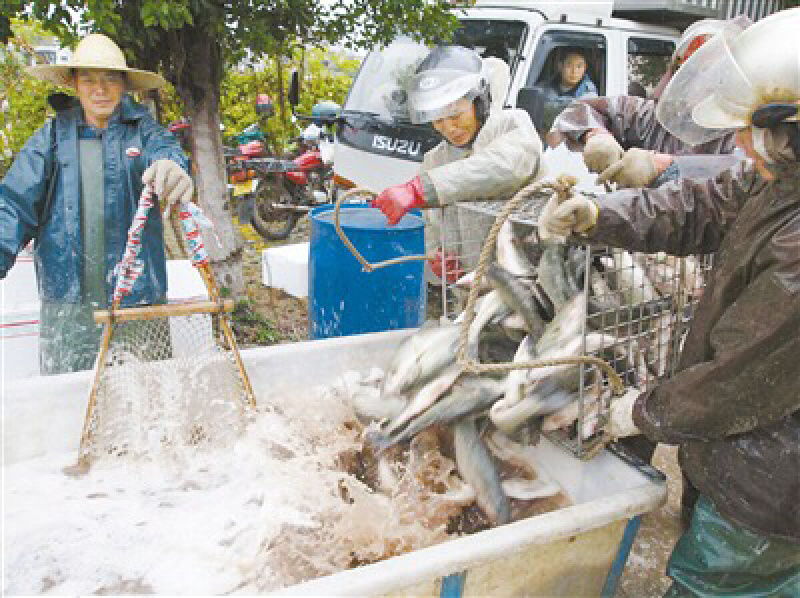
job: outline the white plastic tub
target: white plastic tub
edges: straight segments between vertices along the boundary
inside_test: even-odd
[[[572,502],[571,506],[353,570],[349,570],[286,588],[279,594],[317,596],[596,596],[612,594],[638,524],[638,515],[653,510],[667,498],[663,479],[631,466],[607,451],[589,462],[581,462],[544,439],[532,452],[539,466],[560,483]],[[92,372],[78,373],[8,382],[4,393],[2,416],[4,465],[58,451],[77,449]],[[313,394],[298,392],[308,388],[308,372],[313,369],[313,385],[327,385],[347,370],[368,370],[371,366],[385,367],[398,344],[411,331],[403,330],[247,350],[241,352],[258,400],[267,403],[270,397],[293,391],[300,397]]]

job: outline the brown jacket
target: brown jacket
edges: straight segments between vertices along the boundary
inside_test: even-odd
[[[590,240],[641,252],[663,251],[677,255],[716,253],[713,274],[697,307],[676,374],[639,398],[634,409],[634,421],[642,432],[654,441],[680,445],[681,464],[694,485],[711,499],[723,516],[756,532],[800,542],[800,165],[796,162],[771,167],[776,179],[768,184],[747,161],[707,181],[681,180],[653,190],[626,190],[599,197],[599,219],[589,236]]]
[[[558,133],[574,142],[579,141],[580,137],[590,129],[601,128],[609,131],[625,150],[634,147],[672,155],[695,154],[716,154],[731,153],[734,148],[733,133],[707,143],[695,146],[687,145],[675,137],[658,122],[655,115],[655,101],[631,96],[612,96],[595,98],[581,98],[569,105],[556,119],[551,128],[551,133]]]

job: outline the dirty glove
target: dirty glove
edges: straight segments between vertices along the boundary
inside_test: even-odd
[[[192,179],[176,162],[168,159],[158,159],[143,172],[142,181],[146,184],[152,184],[154,189],[160,200],[168,206],[190,202],[193,196],[194,190]]]
[[[615,439],[631,436],[639,435],[640,432],[633,421],[633,407],[636,401],[641,396],[642,392],[639,388],[633,388],[628,390],[620,397],[612,398],[610,409],[609,433]]]
[[[458,258],[456,254],[449,251],[442,253],[442,249],[438,248],[433,257],[429,260],[429,264],[433,272],[437,277],[442,278],[442,265],[444,260],[444,269],[446,273],[448,283],[454,283],[465,271],[461,266]]]
[[[658,176],[660,172],[656,162],[654,152],[637,148],[632,148],[625,152],[624,156],[603,171],[597,178],[598,184],[607,181],[616,183],[621,188],[643,188],[649,186]]]
[[[599,173],[606,169],[611,165],[622,158],[624,154],[624,150],[614,137],[608,133],[597,133],[590,136],[584,145],[583,156],[584,161],[590,172]]]
[[[544,211],[539,222],[540,237],[546,239],[555,236],[565,237],[575,233],[584,233],[592,228],[596,223],[599,209],[595,202],[582,195],[578,194],[557,205]]]
[[[382,192],[371,202],[371,206],[379,208],[386,216],[390,226],[396,225],[403,217],[406,213],[412,209],[422,207],[426,205],[422,181],[418,175],[408,182],[390,187],[389,187]]]

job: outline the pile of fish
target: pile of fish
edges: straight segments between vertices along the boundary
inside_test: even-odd
[[[677,324],[685,319],[684,306],[690,306],[702,289],[702,272],[695,258],[675,259],[665,255],[641,256],[622,251],[526,240],[508,220],[497,235],[496,259],[487,269],[485,280],[476,281],[473,274],[465,276],[459,284],[479,284],[482,288],[468,332],[466,354],[482,363],[505,363],[587,355],[600,357],[612,364],[626,385],[644,390],[667,371],[680,343]],[[378,453],[398,444],[407,442],[431,427],[445,428],[452,436],[452,457],[463,482],[471,488],[475,501],[494,525],[510,521],[510,499],[532,499],[561,491],[545,477],[501,480],[498,467],[509,456],[497,447],[537,443],[540,431],[564,430],[564,434],[587,439],[601,432],[611,400],[609,381],[599,368],[575,364],[526,369],[512,369],[493,374],[468,373],[456,360],[464,313],[452,322],[428,322],[398,347],[379,388],[351,394],[354,409],[362,420],[370,422],[367,440]]]

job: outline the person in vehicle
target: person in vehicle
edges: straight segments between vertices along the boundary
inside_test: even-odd
[[[144,183],[152,183],[161,201],[170,204],[191,200],[194,185],[187,171],[187,161],[177,139],[158,124],[146,109],[125,92],[160,88],[165,82],[160,75],[127,67],[122,51],[112,40],[101,34],[91,34],[81,40],[68,64],[32,66],[27,71],[36,78],[72,88],[76,95],[54,94],[48,99],[56,112],[27,142],[0,183],[0,279],[5,277],[20,250],[32,239],[41,305],[40,318],[40,373],[53,374],[92,368],[99,347],[100,329],[92,320],[92,309],[109,306],[112,293],[112,271],[124,252],[127,236]],[[145,270],[122,305],[166,303],[167,284],[161,210],[152,209],[143,231],[140,257]]]
[[[660,124],[656,117],[657,106],[661,93],[684,62],[706,41],[719,34],[732,35],[741,31],[752,22],[743,15],[727,21],[708,19],[700,21],[687,28],[678,43],[668,68],[651,99],[629,96],[618,96],[580,99],[569,106],[556,118],[546,138],[548,146],[554,147],[565,141],[571,144],[583,144],[583,158],[589,170],[600,174],[599,180],[617,183],[621,187],[645,187],[656,182],[657,176],[671,165],[673,155],[698,154],[727,154],[733,152],[735,145],[732,133],[695,146],[684,143]]]
[[[483,59],[473,50],[458,46],[441,46],[434,48],[420,63],[409,83],[408,100],[410,120],[417,124],[429,123],[442,138],[441,142],[425,154],[420,173],[408,182],[386,188],[372,203],[384,212],[390,225],[395,225],[411,209],[447,205],[489,198],[507,199],[537,175],[542,151],[541,141],[527,113],[520,109],[501,109],[510,78],[508,66],[501,60],[491,57]],[[467,240],[482,244],[493,218],[457,210],[448,210],[446,223],[440,222],[437,211],[427,211],[426,243],[430,252],[441,249],[441,233],[444,226],[447,243],[459,247]],[[463,268],[473,265],[461,263],[455,255],[442,256],[440,251],[430,263],[435,274],[441,278],[443,261],[451,283]]]
[[[559,97],[597,97],[597,88],[589,76],[587,59],[581,50],[572,48],[567,50],[562,58],[558,61],[556,77],[543,86]]]
[[[555,208],[542,224],[551,233],[640,252],[663,251],[675,255],[715,252],[715,269],[695,312],[676,373],[647,393],[632,392],[612,402],[612,429],[631,429],[631,422],[652,441],[679,445],[681,467],[701,493],[688,528],[672,552],[667,571],[675,583],[666,596],[800,596],[800,370],[796,367],[800,345],[800,93],[800,7],[777,12],[737,35],[706,46],[685,64],[706,74],[706,79],[695,77],[700,93],[690,87],[664,90],[680,94],[685,113],[664,114],[664,124],[688,142],[700,142],[734,129],[737,145],[751,158],[709,180],[681,180],[653,189],[623,190],[601,196],[597,201],[577,195]],[[733,71],[738,78],[722,76]]]

